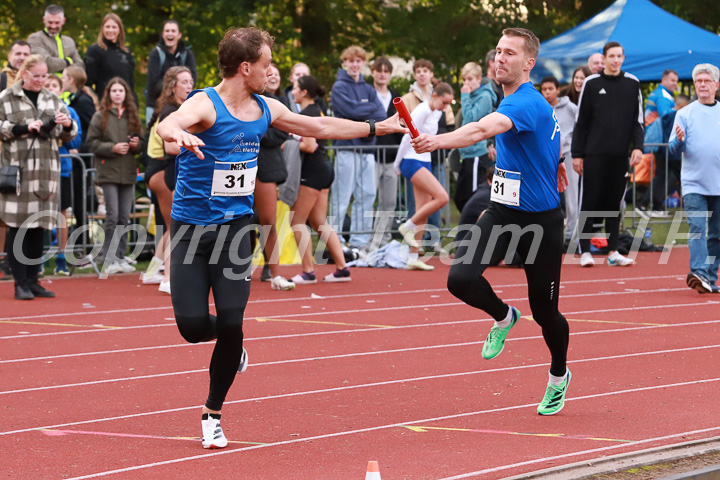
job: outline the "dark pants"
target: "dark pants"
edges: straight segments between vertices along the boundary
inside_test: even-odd
[[[511,248],[517,252],[524,262],[524,268],[528,285],[528,294],[530,306],[534,320],[541,326],[544,339],[552,357],[550,373],[556,376],[563,376],[566,372],[567,352],[569,340],[569,329],[567,321],[558,309],[563,237],[563,215],[559,208],[543,212],[524,212],[493,202],[475,225],[480,229],[467,236],[465,242],[457,250],[454,262],[450,270],[447,285],[452,294],[469,305],[484,311],[498,321],[504,320],[510,307],[498,297],[483,274],[487,267],[503,258],[513,258],[513,252],[508,252]],[[521,235],[510,232],[495,234],[498,228],[514,228],[519,231],[532,229],[538,230],[536,234],[527,230]],[[472,255],[469,262],[462,261],[467,255]],[[473,254],[470,248],[476,248]]]
[[[629,164],[627,156],[585,156],[583,164],[583,193],[580,214],[580,232],[586,237],[593,231],[593,225],[604,220],[605,230],[608,237],[608,250],[613,251],[617,250],[618,244],[620,221],[620,207],[626,189],[627,181],[626,175],[628,171]],[[581,238],[580,242],[581,252],[590,252],[590,238]],[[593,212],[613,212],[600,215]]]
[[[36,260],[42,257],[44,246],[44,229],[40,228],[24,229],[8,227],[6,241],[8,262],[10,266],[16,285],[28,287],[28,285],[37,283],[39,267],[37,263],[29,264],[22,262],[19,254],[22,253],[26,259],[32,260]],[[19,247],[19,252],[15,247],[15,241],[17,237],[24,235],[22,243]]]
[[[462,159],[457,179],[456,191],[454,197],[454,201],[459,211],[462,211],[465,205],[469,200],[480,184],[486,182],[486,176],[487,168],[493,163],[489,160],[489,156],[486,155]]]
[[[190,343],[204,342],[217,339],[209,366],[210,380],[209,394],[205,404],[208,409],[220,411],[233,381],[241,360],[243,339],[243,317],[250,291],[251,257],[248,216],[239,218],[222,225],[216,225],[215,231],[208,230],[201,234],[203,227],[171,220],[171,237],[173,243],[177,242],[171,253],[171,294],[175,317],[180,334]],[[209,295],[212,290],[217,317],[209,314]]]

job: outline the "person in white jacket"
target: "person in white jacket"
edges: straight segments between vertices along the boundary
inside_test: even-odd
[[[423,262],[418,256],[419,240],[423,238],[425,228],[429,215],[440,209],[447,204],[449,197],[443,186],[431,172],[431,153],[417,154],[410,145],[410,136],[406,134],[402,140],[394,164],[395,174],[401,174],[412,183],[414,197],[416,201],[415,213],[404,223],[398,229],[411,249],[407,264],[407,269],[432,271],[434,267]],[[411,116],[416,127],[420,133],[436,134],[438,129],[438,122],[445,108],[451,105],[453,100],[453,91],[451,86],[445,83],[439,83],[435,87],[429,100],[423,102],[412,111]]]
[[[549,76],[542,79],[541,84],[541,92],[543,96],[553,108],[555,116],[560,127],[562,143],[562,155],[567,158],[571,158],[571,145],[577,110],[577,106],[566,96],[558,97],[559,87],[559,81],[553,76]],[[574,169],[570,168],[567,173],[568,185],[564,193],[566,226],[565,233],[565,241],[569,243],[575,234],[575,230],[577,225],[580,207],[582,178]]]

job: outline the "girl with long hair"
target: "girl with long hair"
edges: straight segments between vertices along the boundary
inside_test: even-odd
[[[96,43],[89,47],[85,56],[85,67],[87,75],[87,83],[99,96],[103,93],[110,79],[119,77],[126,81],[130,87],[130,91],[134,95],[134,76],[135,64],[133,54],[125,44],[125,29],[121,19],[116,13],[109,13],[104,16],[101,24]]]
[[[176,66],[169,69],[164,76],[162,92],[155,105],[154,113],[149,123],[151,129],[148,141],[148,164],[145,171],[145,179],[156,200],[156,206],[160,209],[156,214],[156,220],[163,219],[157,224],[165,226],[165,230],[157,246],[156,252],[142,278],[143,284],[160,284],[159,291],[170,294],[170,265],[169,232],[170,218],[175,187],[175,168],[176,156],[181,152],[177,144],[164,142],[155,132],[155,126],[166,117],[178,109],[193,89],[194,85],[192,74],[189,68],[182,66]],[[150,147],[155,140],[162,149],[154,149]],[[160,275],[159,270],[164,265],[164,273]]]
[[[416,153],[410,145],[410,137],[407,133],[402,139],[395,161],[395,170],[397,175],[401,174],[412,183],[416,206],[415,213],[404,223],[398,229],[410,247],[410,253],[407,263],[407,269],[428,271],[433,270],[434,266],[428,265],[418,258],[419,240],[422,239],[429,215],[439,210],[448,202],[448,194],[442,185],[431,172],[431,153]],[[438,122],[445,109],[453,103],[453,91],[451,86],[442,82],[435,85],[430,98],[419,105],[411,112],[412,118],[420,133],[436,134],[438,130]]]
[[[106,213],[104,228],[105,237],[100,254],[106,273],[132,272],[136,269],[125,259],[126,236],[122,235],[117,244],[116,251],[109,251],[117,225],[128,225],[131,208],[134,198],[137,165],[135,155],[141,152],[144,147],[143,131],[136,104],[128,83],[120,77],[114,77],[107,84],[99,109],[92,118],[86,140],[89,151],[96,155],[97,183],[101,185],[105,197]]]
[[[560,96],[567,96],[571,102],[577,106],[585,79],[592,74],[591,70],[586,66],[580,66],[575,69],[571,78],[571,83],[564,87],[560,91]]]

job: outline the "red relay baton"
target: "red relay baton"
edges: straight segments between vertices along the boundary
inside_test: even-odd
[[[401,97],[397,97],[392,101],[395,107],[400,116],[405,122],[406,126],[409,128],[411,137],[415,138],[419,136],[419,132],[415,126],[411,116],[406,107]]]

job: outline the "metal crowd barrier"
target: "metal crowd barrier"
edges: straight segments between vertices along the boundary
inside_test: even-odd
[[[672,209],[682,209],[682,197],[679,184],[677,187],[669,185],[670,159],[668,143],[646,143],[645,147],[659,147],[657,152],[651,157],[650,168],[653,173],[649,184],[646,191],[642,192],[642,198],[638,194],[638,186],[637,182],[633,181],[630,186],[632,194],[631,198],[633,209],[637,208],[644,196],[650,199],[646,207],[649,216],[653,206],[653,198],[657,187],[656,185],[655,178],[658,174],[655,163],[662,163],[664,171],[664,183],[661,187],[663,202],[663,210],[668,212]],[[660,217],[656,217],[650,216],[649,221],[656,224],[667,224],[672,223],[672,215]],[[670,205],[669,197],[676,189],[680,199],[677,205]],[[631,215],[631,224],[632,228],[636,227],[640,220],[639,215]],[[661,155],[665,162],[657,162],[657,155]],[[635,180],[635,168],[632,168],[633,178]]]
[[[400,145],[339,146],[328,145],[326,149],[329,157],[333,162],[336,180],[339,176],[337,160],[337,153],[341,151],[350,151],[356,154],[373,154],[376,163],[384,163],[389,151],[395,152]],[[415,211],[409,211],[408,206],[410,202],[408,194],[412,192],[412,184],[399,174],[396,200],[395,217],[402,221]],[[433,160],[432,170],[447,192],[450,193],[450,168],[448,160],[450,150],[440,150]],[[355,230],[344,228],[345,214],[352,217],[352,204],[356,201],[363,203],[364,198],[355,198],[353,193],[348,210],[340,213],[341,217],[335,220],[335,227],[338,234],[346,237],[353,234],[373,234],[375,228]],[[445,234],[451,230],[450,201],[440,212],[440,222],[437,226],[439,231]],[[333,212],[338,212],[340,208],[337,192],[331,186],[329,202],[329,215]],[[360,193],[362,193],[364,182],[368,180],[359,176],[357,180]],[[377,184],[373,196],[373,212],[377,207]],[[357,155],[355,161],[355,171],[357,172],[361,166]],[[394,163],[394,157],[386,159],[389,164]],[[373,182],[375,182],[375,173],[373,169]],[[354,189],[355,181],[350,188]]]
[[[97,197],[95,187],[97,172],[95,165],[95,155],[87,153],[82,154],[71,154],[61,155],[61,158],[71,158],[73,171],[70,177],[70,183],[72,215],[68,217],[69,234],[72,234],[73,230],[87,226],[72,244],[68,244],[68,248],[72,248],[76,257],[83,257],[88,255],[93,249],[98,248],[102,245],[104,215],[98,214],[97,209]],[[137,223],[140,219],[149,216],[146,212],[137,212],[137,202],[134,201],[131,208],[130,219],[131,223]],[[127,243],[131,249],[139,245],[141,239],[137,232],[130,230]],[[149,242],[147,238],[141,247],[146,247]]]

